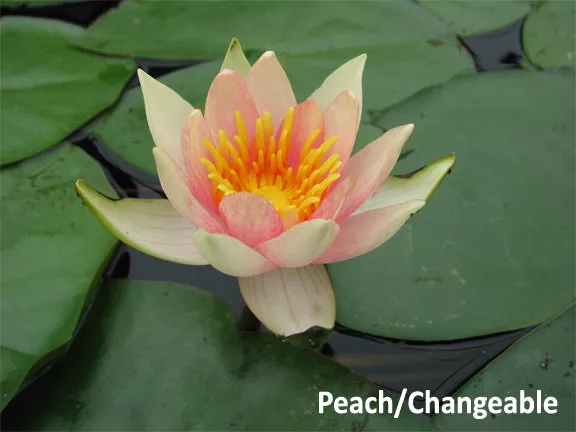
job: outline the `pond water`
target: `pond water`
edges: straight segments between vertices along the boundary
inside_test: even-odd
[[[485,337],[442,343],[417,343],[393,340],[361,333],[337,325],[329,343],[322,347],[321,352],[385,388],[396,391],[406,388],[410,390],[430,390],[437,396],[448,395],[520,337],[527,333],[528,329]],[[190,284],[213,293],[227,301],[240,315],[244,310],[244,303],[237,287],[236,279],[222,274],[208,266],[192,267],[161,261],[141,253],[125,245],[120,245],[103,277],[126,278],[138,280],[169,281]],[[159,198],[164,197],[157,179],[125,163],[95,138],[79,130],[70,136],[70,141],[82,148],[99,162],[121,197]],[[519,62],[522,57],[521,31],[524,20],[520,20],[490,34],[462,39],[463,43],[473,56],[478,71],[484,71],[520,67]],[[87,26],[108,9],[117,5],[119,1],[87,1],[77,3],[31,8],[20,5],[2,9],[2,15],[19,15],[49,17]],[[42,397],[58,377],[59,366],[57,360],[50,374],[39,372],[37,384],[24,390],[4,411],[3,423],[15,429],[19,426],[10,424],[11,414],[25,408],[19,401],[23,397]],[[140,67],[156,77],[180,68],[190,66],[198,62],[169,62],[147,59],[138,61]],[[256,324],[250,328],[255,331],[264,331]],[[135,77],[126,88],[137,85]]]

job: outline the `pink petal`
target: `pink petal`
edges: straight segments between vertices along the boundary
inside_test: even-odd
[[[272,119],[275,130],[279,127],[289,107],[294,107],[297,103],[289,80],[285,72],[272,51],[267,51],[256,61],[246,76],[246,83],[255,103],[259,116],[268,111],[272,114]]]
[[[168,154],[167,152],[159,147],[154,147],[153,152],[155,157],[159,178],[163,189],[168,199],[173,206],[182,216],[186,218],[195,226],[206,230],[213,233],[224,233],[225,229],[219,217],[204,207],[194,196],[191,191],[187,177],[183,171]]]
[[[208,129],[200,110],[195,109],[190,115],[182,131],[182,153],[187,174],[190,184],[192,193],[203,206],[215,213],[218,211],[217,206],[213,198],[212,191],[212,182],[208,177],[208,173],[205,167],[201,162],[201,158],[211,159],[210,153],[206,147],[201,141],[205,139],[212,141],[212,137]]]
[[[238,192],[224,197],[220,203],[219,208],[224,221],[228,228],[230,235],[240,240],[249,246],[253,246],[282,234],[283,230],[283,224],[280,216],[267,199],[261,196],[247,192]]]
[[[335,240],[315,262],[316,264],[337,262],[356,257],[371,251],[388,240],[401,228],[411,215],[424,206],[425,201],[415,200],[404,203],[366,212],[352,216],[341,223],[339,233]]]
[[[349,216],[368,199],[388,176],[397,161],[403,146],[413,130],[413,123],[393,128],[352,156],[342,171],[342,179],[351,178],[352,186],[337,218],[338,223]]]
[[[325,156],[325,159],[334,153],[338,153],[343,164],[348,160],[352,151],[356,137],[359,119],[359,108],[357,100],[349,90],[343,90],[328,107],[324,114],[324,119],[326,127],[325,132],[325,138],[327,139],[333,136],[338,136],[338,140],[328,151]]]
[[[223,273],[233,276],[240,277],[247,277],[263,273],[274,269],[275,265],[269,261],[262,255],[239,240],[233,237],[223,234],[212,234],[202,229],[198,229],[192,235],[197,249],[204,258],[207,261],[215,268]]]
[[[223,130],[234,145],[234,137],[237,133],[237,129],[235,117],[235,111],[237,110],[241,113],[246,129],[249,142],[252,142],[255,135],[256,120],[258,116],[254,101],[243,78],[235,72],[225,69],[216,76],[211,85],[208,92],[205,109],[205,120],[212,137],[218,137],[219,130]]]
[[[310,216],[309,220],[316,219],[325,219],[332,220],[336,218],[345,201],[352,184],[352,178],[348,178],[343,181],[339,181],[333,189],[328,194],[314,213]]]
[[[279,267],[289,267],[287,268],[300,267],[309,264],[322,254],[338,233],[338,226],[335,222],[321,219],[316,219],[298,224],[289,229],[279,236],[258,245],[254,248],[261,253],[269,260]]]
[[[321,109],[316,101],[309,99],[296,106],[294,116],[292,131],[290,141],[290,147],[288,155],[288,165],[296,170],[300,163],[300,153],[305,142],[315,129],[321,129],[320,133],[313,142],[309,149],[317,148],[322,144],[324,137],[324,117]],[[283,121],[281,126],[277,133],[277,143],[279,141],[283,125]]]

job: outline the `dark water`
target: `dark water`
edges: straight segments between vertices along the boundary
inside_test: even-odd
[[[360,333],[337,325],[332,340],[321,349],[323,353],[381,386],[393,391],[410,390],[430,390],[439,397],[451,394],[480,369],[530,329],[525,329],[498,335],[444,343],[415,343],[388,339]],[[129,278],[137,280],[170,281],[193,285],[211,292],[222,298],[241,314],[244,308],[244,303],[237,287],[236,279],[222,274],[210,267],[185,266],[158,260],[143,254],[125,245],[120,245],[103,277]],[[109,179],[121,197],[157,198],[164,197],[157,178],[126,163],[95,138],[79,130],[68,138],[82,148],[102,165]],[[461,38],[462,43],[473,57],[478,72],[519,67],[523,57],[521,34],[524,18],[497,31],[480,36]],[[40,7],[15,6],[1,9],[2,15],[20,15],[60,19],[87,27],[107,10],[116,6],[120,1],[88,1]],[[5,409],[2,418],[3,428],[17,429],[24,398],[46,397],[52,384],[58,382],[57,374],[62,372],[57,366],[48,374],[49,367],[37,372],[30,380],[34,385],[24,389]],[[147,59],[138,61],[139,65],[156,77],[179,68],[194,65],[198,61],[172,62]],[[127,88],[138,85],[134,76]]]

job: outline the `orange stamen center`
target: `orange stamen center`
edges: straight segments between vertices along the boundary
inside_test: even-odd
[[[249,143],[244,121],[240,112],[235,111],[235,119],[238,133],[232,142],[223,130],[219,131],[217,145],[208,140],[202,140],[210,153],[212,159],[204,158],[200,159],[208,171],[208,176],[213,182],[213,200],[218,204],[224,196],[238,192],[245,191],[261,195],[271,203],[281,216],[285,226],[291,226],[298,222],[306,220],[318,207],[330,185],[341,176],[337,171],[342,164],[339,154],[334,153],[324,160],[324,156],[337,140],[337,136],[330,137],[320,145],[313,148],[313,144],[322,131],[318,129],[314,130],[303,143],[297,169],[290,167],[288,162],[295,109],[291,106],[286,115],[277,140],[274,131],[271,114],[266,112],[256,120],[256,132],[254,140]]]

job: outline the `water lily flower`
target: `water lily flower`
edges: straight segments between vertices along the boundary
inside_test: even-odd
[[[221,272],[238,277],[242,294],[251,311],[275,334],[287,336],[303,332],[313,327],[332,328],[335,322],[336,302],[329,276],[323,264],[350,259],[371,251],[390,239],[414,213],[420,209],[454,163],[453,155],[441,159],[406,178],[389,176],[413,128],[412,124],[395,127],[351,156],[362,113],[362,77],[366,55],[357,56],[334,71],[310,97],[298,104],[286,73],[272,51],[265,52],[251,67],[237,40],[233,40],[220,71],[209,88],[204,113],[193,107],[172,90],[140,70],[139,75],[149,127],[156,146],[153,150],[160,182],[168,199],[108,199],[80,180],[76,189],[93,212],[120,240],[143,252],[162,259],[189,265],[211,265]]]

